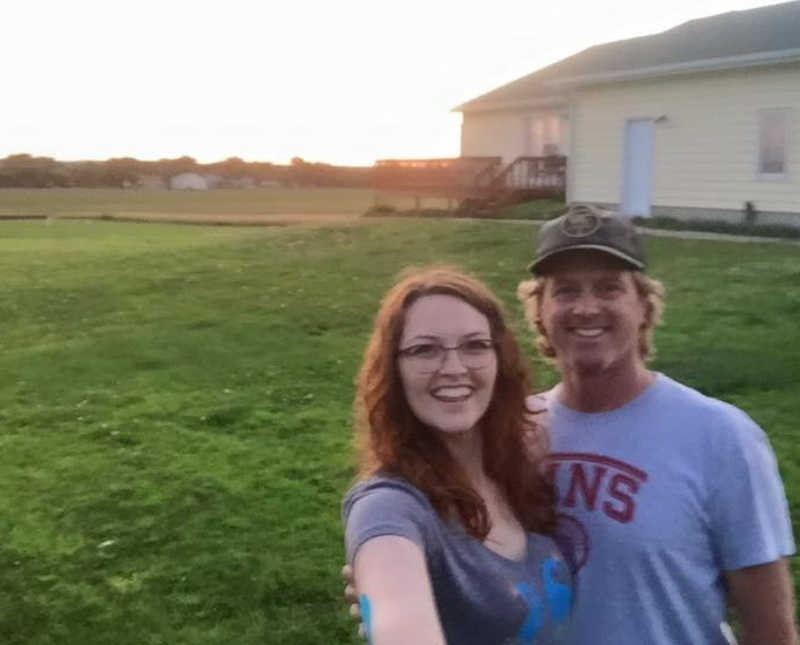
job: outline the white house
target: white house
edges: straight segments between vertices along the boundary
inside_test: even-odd
[[[740,220],[748,202],[758,213],[758,221],[800,224],[800,0],[749,10],[732,12],[687,22],[663,33],[595,46],[456,107],[463,113],[461,156],[501,155],[507,164],[517,157],[556,153],[568,156],[567,200],[597,203],[629,214]]]
[[[195,173],[191,173],[187,172],[176,175],[170,178],[170,188],[173,190],[206,190],[210,187],[205,177]]]

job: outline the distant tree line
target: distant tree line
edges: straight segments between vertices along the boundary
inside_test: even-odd
[[[27,154],[14,154],[0,160],[0,188],[16,187],[23,188],[79,187],[92,188],[124,188],[151,187],[160,183],[168,188],[171,178],[184,173],[192,173],[215,178],[215,185],[221,187],[234,187],[268,185],[334,187],[366,187],[372,185],[372,167],[346,167],[306,161],[298,157],[293,158],[288,166],[263,162],[247,162],[235,156],[219,162],[203,164],[188,156],[154,161],[141,161],[130,157],[114,158],[104,161],[87,161],[65,162],[46,157],[37,157]]]

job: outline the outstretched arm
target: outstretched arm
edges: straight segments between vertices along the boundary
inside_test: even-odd
[[[795,607],[792,582],[787,560],[783,559],[769,563],[725,572],[731,603],[735,608],[741,624],[742,634],[742,645],[796,645],[800,643],[795,622]]]
[[[353,568],[359,596],[360,611],[365,635],[370,645],[406,645],[410,643],[421,645],[447,645],[437,613],[431,583],[423,553],[418,546],[406,538],[386,535],[373,538],[364,543],[357,552]]]

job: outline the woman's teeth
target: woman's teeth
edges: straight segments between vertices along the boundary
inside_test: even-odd
[[[472,388],[465,386],[446,386],[437,388],[432,391],[432,396],[437,399],[444,401],[457,401],[462,400],[470,396]]]

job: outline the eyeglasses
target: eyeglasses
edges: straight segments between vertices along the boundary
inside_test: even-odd
[[[420,343],[398,350],[398,355],[407,361],[412,368],[421,373],[432,373],[440,370],[444,363],[445,356],[448,351],[455,350],[458,354],[461,364],[468,369],[477,370],[487,366],[495,350],[495,342],[491,339],[478,338],[465,341],[457,345],[449,347],[436,343]]]

